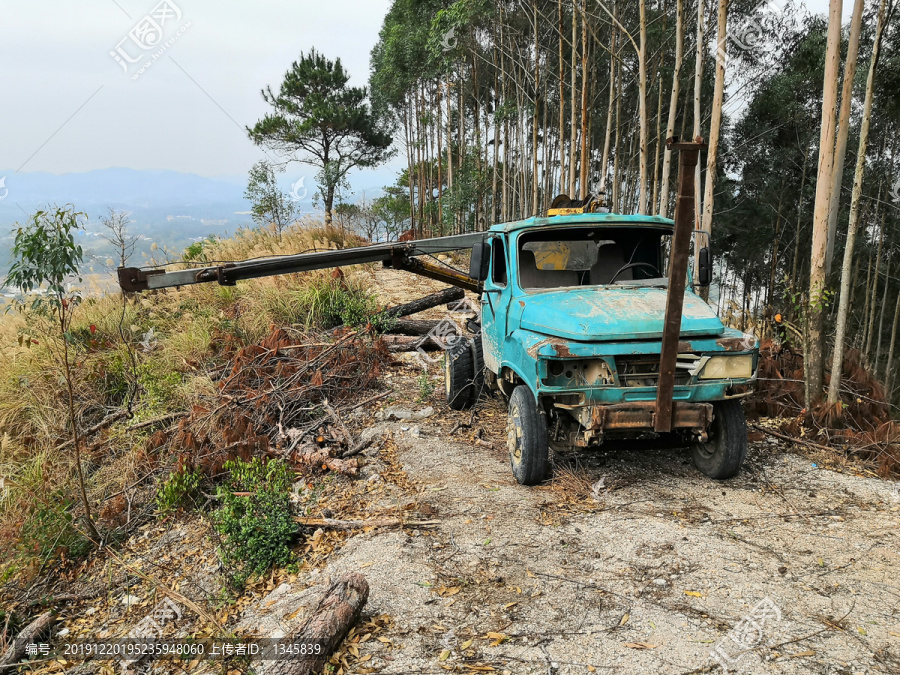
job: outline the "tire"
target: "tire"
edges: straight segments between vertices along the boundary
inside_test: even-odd
[[[746,456],[748,445],[746,420],[743,408],[738,400],[715,402],[713,412],[713,421],[708,431],[709,439],[706,443],[694,443],[692,447],[693,462],[698,469],[711,478],[719,480],[728,479],[737,475]]]
[[[472,399],[473,406],[485,390],[485,382],[484,371],[485,367],[483,353],[483,346],[480,333],[471,340],[471,351],[473,356]]]
[[[458,340],[452,347],[445,352],[445,391],[447,404],[453,410],[465,410],[473,405],[475,389],[473,385],[474,372],[473,367],[473,352],[467,340]]]
[[[513,475],[521,485],[533,485],[539,483],[547,477],[549,466],[549,446],[546,416],[538,410],[534,397],[527,386],[519,385],[514,389],[509,401],[507,433],[507,441]]]

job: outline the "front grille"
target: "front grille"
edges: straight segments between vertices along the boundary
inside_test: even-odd
[[[659,379],[659,355],[639,355],[637,356],[619,356],[615,358],[620,385],[624,387],[656,387]],[[675,385],[688,385],[692,376],[690,371],[694,368],[696,361],[700,359],[700,354],[679,354],[676,363]]]

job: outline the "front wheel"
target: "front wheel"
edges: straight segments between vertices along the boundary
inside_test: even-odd
[[[715,479],[728,479],[737,475],[746,456],[748,445],[746,420],[743,408],[738,400],[731,400],[714,403],[713,420],[708,431],[708,441],[704,443],[695,443],[692,448],[693,460],[696,467],[709,477]]]
[[[509,401],[507,435],[512,471],[518,483],[525,485],[533,485],[542,481],[547,475],[549,467],[549,446],[546,416],[539,411],[534,397],[527,386],[519,385],[513,391]]]

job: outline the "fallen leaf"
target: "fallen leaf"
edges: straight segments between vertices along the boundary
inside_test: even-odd
[[[702,593],[694,591],[684,591],[685,595],[693,597],[705,597]]]
[[[438,661],[442,662],[447,660],[448,657],[449,659],[450,654],[450,650],[446,649],[439,654]]]
[[[814,656],[817,654],[814,650],[808,650],[806,651],[790,655],[790,658],[796,658]]]
[[[619,626],[623,626],[629,621],[630,617],[629,613],[625,613],[621,618]]]
[[[629,643],[624,643],[624,646],[634,649],[652,649],[658,646],[645,642],[631,642]]]
[[[464,642],[460,645],[460,650],[464,650],[468,649],[473,643],[473,639],[472,641],[471,639]]]

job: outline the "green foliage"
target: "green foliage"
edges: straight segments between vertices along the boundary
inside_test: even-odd
[[[430,400],[435,390],[435,386],[428,374],[427,370],[424,370],[417,379],[417,383],[419,388],[419,401],[424,402]]]
[[[60,494],[50,495],[46,502],[35,504],[31,509],[22,527],[21,545],[24,553],[43,560],[64,554],[69,558],[81,558],[91,550],[92,543],[77,527],[72,514],[72,501]]]
[[[325,275],[310,276],[307,283],[295,291],[285,292],[279,289],[271,298],[271,309],[274,319],[279,322],[291,324],[301,324],[306,328],[318,328],[329,329],[342,325],[357,327],[371,323],[377,332],[384,332],[396,324],[396,318],[380,312],[375,298],[360,286],[350,282],[338,282]]]
[[[156,497],[157,507],[161,515],[165,515],[180,507],[190,506],[198,493],[202,477],[199,471],[185,471],[172,472],[158,490]]]
[[[7,276],[7,285],[21,289],[24,293],[30,293],[46,285],[46,295],[34,298],[31,308],[48,307],[57,312],[63,311],[70,301],[77,302],[79,296],[70,294],[65,287],[66,281],[75,276],[80,283],[79,267],[83,259],[83,247],[75,244],[73,232],[78,229],[78,218],[84,215],[70,206],[54,208],[48,211],[38,210],[29,220],[25,226],[20,226],[15,233],[12,253],[13,261]]]
[[[217,531],[223,538],[219,551],[223,562],[231,568],[232,582],[238,587],[242,586],[251,575],[264,573],[273,566],[283,566],[291,563],[292,555],[290,545],[296,534],[296,526],[292,518],[289,495],[292,484],[291,469],[281,460],[264,461],[256,456],[249,462],[239,460],[227,462],[225,468],[230,471],[230,477],[218,488],[217,495],[222,504],[211,516]]]
[[[191,244],[183,251],[182,258],[185,261],[207,262],[208,258],[205,252],[209,246],[218,243],[218,238],[214,235],[210,234],[204,240],[196,241]]]
[[[144,392],[142,399],[142,408],[146,411],[162,411],[174,409],[178,400],[180,386],[182,382],[182,376],[164,363],[154,359],[149,359],[138,366],[138,382]]]
[[[307,54],[302,54],[286,73],[276,95],[269,86],[262,93],[265,101],[273,109],[248,130],[251,140],[258,145],[287,156],[301,154],[299,160],[321,169],[317,178],[327,214],[331,212],[335,191],[350,170],[356,167],[372,167],[390,158],[392,138],[380,116],[372,112],[368,105],[366,88],[348,87],[349,76],[338,59],[332,62],[313,49]]]
[[[271,163],[265,160],[261,160],[253,165],[249,173],[248,184],[244,194],[245,198],[252,202],[251,212],[253,220],[261,227],[273,226],[279,238],[284,229],[293,222],[297,213],[296,205],[287,193],[282,192],[277,183],[275,168]]]

